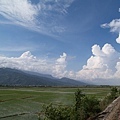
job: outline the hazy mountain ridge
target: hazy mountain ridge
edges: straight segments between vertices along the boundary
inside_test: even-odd
[[[52,77],[54,76],[44,74],[34,73],[36,72],[23,71],[15,69],[7,68],[0,68],[0,85],[18,85],[25,86],[29,85],[33,86],[31,85],[35,86],[33,85],[44,86],[78,86],[87,85],[87,84],[82,82],[67,78],[62,78],[60,79]]]
[[[37,76],[44,77],[52,79],[58,79],[52,76],[53,75],[39,73],[38,72],[26,71],[22,71],[28,74]]]

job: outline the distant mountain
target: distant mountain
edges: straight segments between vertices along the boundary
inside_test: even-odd
[[[82,82],[67,78],[63,78],[59,79],[52,77],[51,75],[41,74],[33,72],[24,71],[8,68],[0,68],[0,85],[12,85],[29,86],[27,85],[36,86],[76,86],[89,85],[87,84]]]
[[[52,76],[53,75],[39,73],[30,71],[22,71],[28,74],[35,75],[37,76],[44,77],[52,79],[56,79],[56,78]]]
[[[77,86],[80,84],[81,85],[88,85],[86,83],[75,80],[69,78],[63,77],[65,78],[61,78],[60,81],[66,83],[67,84],[68,83],[72,85]]]

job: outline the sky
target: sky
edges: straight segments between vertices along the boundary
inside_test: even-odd
[[[120,85],[120,0],[0,0],[0,67],[6,67],[37,72],[45,74],[51,74],[52,76],[60,78],[65,77],[91,83],[98,84]]]

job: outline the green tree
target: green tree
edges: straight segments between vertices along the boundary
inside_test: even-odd
[[[118,98],[118,89],[115,87],[114,86],[111,90],[111,96],[110,94],[111,99],[113,99],[114,100],[117,96]]]
[[[74,111],[75,115],[75,120],[79,120],[80,118],[80,113],[82,112],[81,109],[82,111],[81,105],[82,107],[82,100],[84,96],[85,98],[85,93],[84,95],[80,89],[78,89],[75,93],[75,113]]]
[[[82,102],[80,112],[80,120],[88,120],[86,119],[91,118],[101,111],[100,108],[99,101],[96,97],[92,96],[85,96],[82,100]]]
[[[79,88],[75,93],[75,104],[72,106],[66,106],[62,105],[64,106],[58,105],[56,106],[52,104],[49,105],[44,107],[45,120],[86,120],[91,117],[92,117],[98,113],[99,111],[100,113],[100,108],[98,99],[94,97],[93,96],[89,97],[82,93],[82,92]]]
[[[75,93],[75,109],[76,111],[79,110],[80,107],[82,103],[81,104],[83,97],[85,97],[85,93],[84,95],[80,89],[78,89]]]
[[[119,88],[118,93],[120,96],[120,90]]]
[[[72,113],[73,110],[72,109],[70,106],[62,106],[58,105],[60,106],[56,106],[52,104],[49,105],[44,107],[44,110],[46,118],[44,119],[49,120],[73,120],[72,117],[73,116]]]
[[[101,110],[103,110],[114,100],[119,96],[119,89],[118,91],[117,87],[112,87],[110,93],[100,102],[100,106]]]
[[[100,112],[100,108],[99,101],[96,97],[92,96],[87,96],[84,94],[82,92],[79,88],[75,93],[75,100],[76,98],[75,107],[75,120],[85,120],[89,118],[94,116],[95,115]]]

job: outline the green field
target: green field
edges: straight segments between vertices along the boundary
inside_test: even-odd
[[[49,88],[40,87],[22,88],[7,88],[1,87],[0,90],[0,120],[38,120],[38,113],[42,110],[42,106],[45,104],[51,104],[49,103],[68,105],[72,105],[74,102],[74,95],[75,91],[79,88],[53,88],[49,87]],[[105,88],[85,88],[81,87],[80,89],[86,94],[89,95],[93,95],[99,98],[100,99],[104,98],[110,91],[110,89],[109,87]]]

